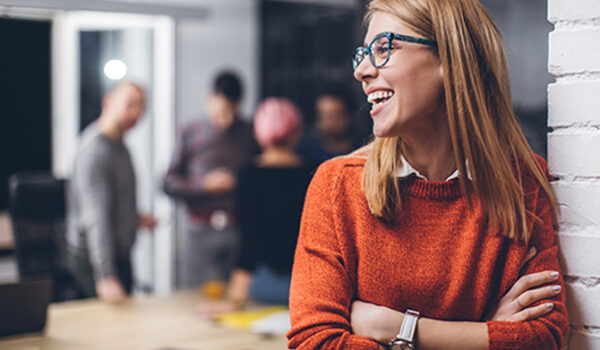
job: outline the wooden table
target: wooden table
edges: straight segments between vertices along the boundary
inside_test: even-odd
[[[48,322],[44,333],[23,335],[4,338],[0,338],[0,350],[93,350],[97,349],[110,350],[271,350],[287,349],[287,342],[284,336],[275,336],[267,337],[219,325],[199,318],[193,311],[200,299],[199,292],[186,291],[167,296],[136,297],[122,305],[109,305],[96,300],[87,300],[53,304],[48,307]]]

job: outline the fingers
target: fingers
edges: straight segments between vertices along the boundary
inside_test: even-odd
[[[515,300],[520,310],[538,301],[545,299],[550,298],[560,293],[561,289],[561,285],[552,285],[530,290],[518,296]]]
[[[553,303],[548,303],[531,307],[527,307],[545,299],[549,299],[561,293],[562,286],[557,283],[559,276],[559,272],[546,270],[542,272],[532,273],[521,277],[501,299],[491,309],[485,319],[501,321],[518,321],[527,320],[539,317],[550,311],[553,307]],[[545,285],[551,283],[553,285]],[[542,307],[546,304],[546,308]]]
[[[541,271],[543,272],[534,273],[522,276],[513,286],[506,295],[514,299],[528,290],[534,287],[540,286],[540,285],[552,282],[558,279],[559,275],[558,271],[547,271]]]
[[[524,264],[525,265],[536,255],[537,251],[535,247],[533,245],[526,254],[521,264],[520,268],[523,268]]]
[[[554,308],[554,304],[550,302],[544,303],[533,307],[527,308],[513,315],[510,321],[517,322],[526,321],[540,317],[550,312]]]

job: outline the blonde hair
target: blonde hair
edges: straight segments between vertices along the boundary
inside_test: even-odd
[[[553,211],[553,223],[556,223],[557,209],[556,201],[544,171],[536,159],[519,126],[512,107],[507,62],[500,33],[490,16],[478,0],[371,0],[364,22],[370,21],[375,12],[385,12],[396,16],[412,30],[423,37],[437,41],[437,53],[444,73],[443,80],[445,95],[447,118],[455,160],[460,174],[459,179],[461,189],[472,207],[471,198],[473,194],[478,197],[487,213],[490,227],[500,229],[510,239],[528,241],[527,215],[536,216],[526,211],[521,175],[521,167],[532,173],[550,199]],[[367,156],[362,183],[371,213],[387,222],[393,222],[401,208],[399,185],[395,175],[401,158],[400,138],[376,138],[369,144],[354,153]],[[470,182],[467,178],[467,172],[472,177]]]

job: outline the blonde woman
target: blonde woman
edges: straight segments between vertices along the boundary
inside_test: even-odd
[[[559,349],[568,328],[564,291],[554,238],[557,206],[546,176],[546,163],[532,153],[513,115],[505,54],[499,31],[478,0],[372,0],[368,6],[365,46],[357,49],[353,57],[354,73],[372,106],[374,142],[350,155],[324,163],[315,175],[308,190],[295,257],[290,294],[291,329],[288,335],[290,349]]]

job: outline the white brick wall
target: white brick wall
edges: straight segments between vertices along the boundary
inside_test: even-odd
[[[549,124],[549,126],[556,129],[548,135],[548,151],[549,166],[552,174],[561,178],[565,178],[569,179],[574,178],[591,178],[591,182],[596,179],[600,181],[600,130],[593,127],[580,127],[576,126],[564,127],[559,127]],[[600,89],[598,97],[600,100]]]
[[[587,278],[588,279],[598,278],[600,275],[600,238],[597,234],[597,230],[588,229],[590,232],[583,230],[577,231],[572,228],[569,231],[563,224],[563,228],[559,236],[558,242],[562,253],[562,261],[563,272],[572,279],[577,278],[582,280]],[[600,301],[600,297],[596,300]],[[600,312],[598,315],[600,319]]]
[[[597,0],[549,0],[548,5],[548,15],[549,19],[553,24],[561,21],[588,20],[600,17],[600,2]]]
[[[569,126],[576,125],[583,126],[600,124],[600,98],[598,98],[598,92],[600,89],[600,80],[580,81],[570,83],[564,82],[561,84],[554,84],[550,85],[548,90],[549,108],[549,124],[556,126]]]
[[[598,324],[600,321],[600,303],[587,303],[586,300],[599,300],[600,296],[600,286],[594,286],[591,284],[598,283],[592,279],[586,283],[585,281],[576,280],[570,281],[566,290],[567,296],[567,307],[570,312],[570,323],[576,327],[583,327],[590,324]],[[573,348],[577,350],[581,348]]]
[[[567,302],[572,330],[568,342],[568,348],[574,350],[600,349],[600,0],[548,0],[548,18],[556,27],[550,35],[549,50],[549,71],[556,77],[556,82],[550,85],[548,90],[549,112],[548,124],[552,129],[548,136],[548,156],[550,173],[559,179],[553,183],[561,209],[561,228],[559,235],[561,258],[567,285]]]
[[[596,30],[591,21],[590,25],[579,27],[565,27],[565,31],[555,31],[550,34],[550,43],[549,47],[550,53],[550,65],[551,73],[558,75],[564,75],[573,73],[596,72],[600,70],[600,40],[596,40],[600,34],[600,28]],[[568,23],[573,25],[573,22]]]

